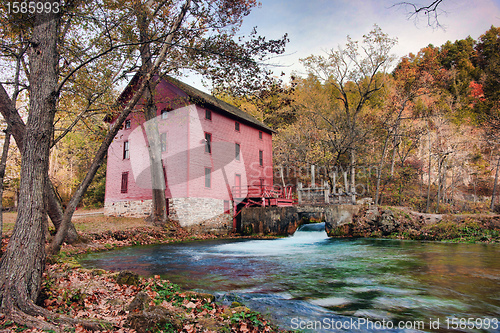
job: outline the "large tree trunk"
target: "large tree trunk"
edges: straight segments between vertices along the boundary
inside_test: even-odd
[[[59,252],[62,243],[66,235],[67,230],[74,212],[103,161],[109,146],[120,129],[123,123],[141,98],[146,90],[148,84],[152,81],[155,74],[164,60],[169,49],[175,33],[179,28],[190,6],[191,0],[186,0],[179,15],[173,25],[171,32],[166,39],[158,57],[155,61],[152,68],[142,77],[142,82],[132,98],[122,110],[104,139],[84,179],[80,184],[70,200],[64,214],[61,226],[49,247],[49,252],[55,254]]]
[[[153,204],[151,217],[154,225],[163,226],[167,223],[166,205],[165,188],[165,180],[164,176],[161,152],[161,145],[156,116],[156,106],[154,102],[147,105],[144,111],[146,121],[144,128],[147,137],[150,162],[150,167],[152,190],[152,202]],[[147,93],[149,101],[153,101],[153,97],[148,88]]]
[[[24,142],[24,138],[26,131],[26,126],[15,108],[13,103],[2,85],[0,83],[0,112],[6,121],[11,125],[12,135],[16,142],[17,147],[21,151],[23,150]],[[47,173],[47,180],[46,191],[48,207],[47,212],[56,230],[58,230],[62,221],[63,215],[63,211],[62,206],[55,194],[55,191]],[[69,226],[67,236],[65,240],[70,243],[75,241],[78,237],[78,234],[72,222]]]
[[[7,129],[5,131],[5,136],[0,163],[0,244],[2,239],[3,221],[3,202],[2,202],[4,186],[4,178],[8,153],[10,142],[10,125],[7,125]]]
[[[34,304],[40,292],[42,275],[45,261],[45,236],[47,229],[46,191],[47,175],[49,163],[50,142],[53,134],[53,123],[56,103],[57,71],[57,56],[56,45],[58,33],[58,20],[55,14],[36,15],[31,44],[30,57],[30,90],[29,115],[25,132],[30,134],[24,137],[22,153],[20,185],[20,198],[17,218],[9,244],[0,264],[0,285],[1,311],[6,314],[16,314],[19,310],[25,313],[35,315]]]
[[[150,163],[150,167],[152,190],[152,211],[150,217],[154,225],[163,226],[167,225],[167,218],[165,188],[165,175],[163,168],[161,149],[161,141],[158,129],[157,114],[157,109],[155,99],[156,84],[153,82],[149,82],[145,94],[146,105],[143,110],[145,121],[143,128],[146,134]],[[143,5],[139,4],[135,7],[137,19],[141,45],[140,50],[142,64],[142,69],[146,72],[150,70],[153,66],[151,58],[150,44],[146,42],[150,40],[149,31],[149,17],[146,9]]]

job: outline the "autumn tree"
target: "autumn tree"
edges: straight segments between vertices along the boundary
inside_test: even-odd
[[[366,104],[384,85],[384,73],[390,66],[393,58],[390,52],[396,41],[383,33],[379,27],[375,26],[369,34],[364,35],[361,43],[353,40],[349,37],[345,48],[331,49],[326,56],[311,56],[301,61],[308,71],[333,88],[332,98],[337,100],[336,109],[332,109],[331,113],[319,115],[331,134],[329,138],[331,150],[339,157],[349,153],[350,174],[350,189],[353,203],[355,199],[355,176],[356,154],[368,132],[363,129],[361,118]]]
[[[471,94],[473,98],[474,110],[484,130],[485,135],[488,141],[492,143],[492,147],[497,151],[497,158],[494,177],[492,195],[490,206],[490,210],[494,210],[495,197],[497,194],[498,181],[500,165],[500,154],[498,154],[498,148],[500,144],[500,57],[499,53],[500,47],[500,29],[492,26],[487,32],[480,37],[476,46],[477,54],[477,66],[482,69],[483,75],[478,82],[471,82]]]

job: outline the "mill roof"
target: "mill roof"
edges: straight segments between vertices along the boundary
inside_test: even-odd
[[[249,114],[243,111],[237,107],[226,102],[189,85],[179,80],[165,74],[162,78],[187,94],[191,102],[198,105],[214,109],[227,116],[254,126],[271,133],[276,133],[273,129]],[[123,102],[130,97],[135,88],[139,85],[141,77],[137,73],[129,83],[120,96],[118,100]]]

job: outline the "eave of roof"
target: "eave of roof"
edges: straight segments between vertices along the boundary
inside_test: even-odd
[[[202,105],[203,106],[210,106],[239,120],[256,126],[270,133],[276,133],[276,131],[250,115],[236,107],[213,96],[203,92],[189,85],[169,76],[162,76],[166,81],[174,85],[187,94],[193,103]]]
[[[213,96],[203,92],[189,85],[167,75],[161,77],[164,79],[186,93],[192,102],[201,106],[210,106],[221,112],[229,115],[239,120],[250,124],[270,133],[277,133],[277,132],[257,119],[236,107]],[[120,104],[125,103],[131,96],[136,87],[139,85],[142,78],[137,72],[120,95],[117,101]],[[111,116],[106,116],[105,121],[111,122],[116,118],[116,114]]]

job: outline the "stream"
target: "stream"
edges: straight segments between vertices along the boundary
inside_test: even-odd
[[[500,332],[500,246],[483,244],[461,244],[373,239],[329,239],[324,230],[324,223],[303,226],[291,237],[268,240],[214,240],[162,245],[129,247],[102,253],[89,254],[78,259],[83,267],[111,270],[130,270],[144,276],[160,275],[186,289],[196,289],[216,294],[219,301],[228,304],[235,300],[270,317],[282,328],[313,332],[343,331],[347,332],[404,331],[465,332]]]

